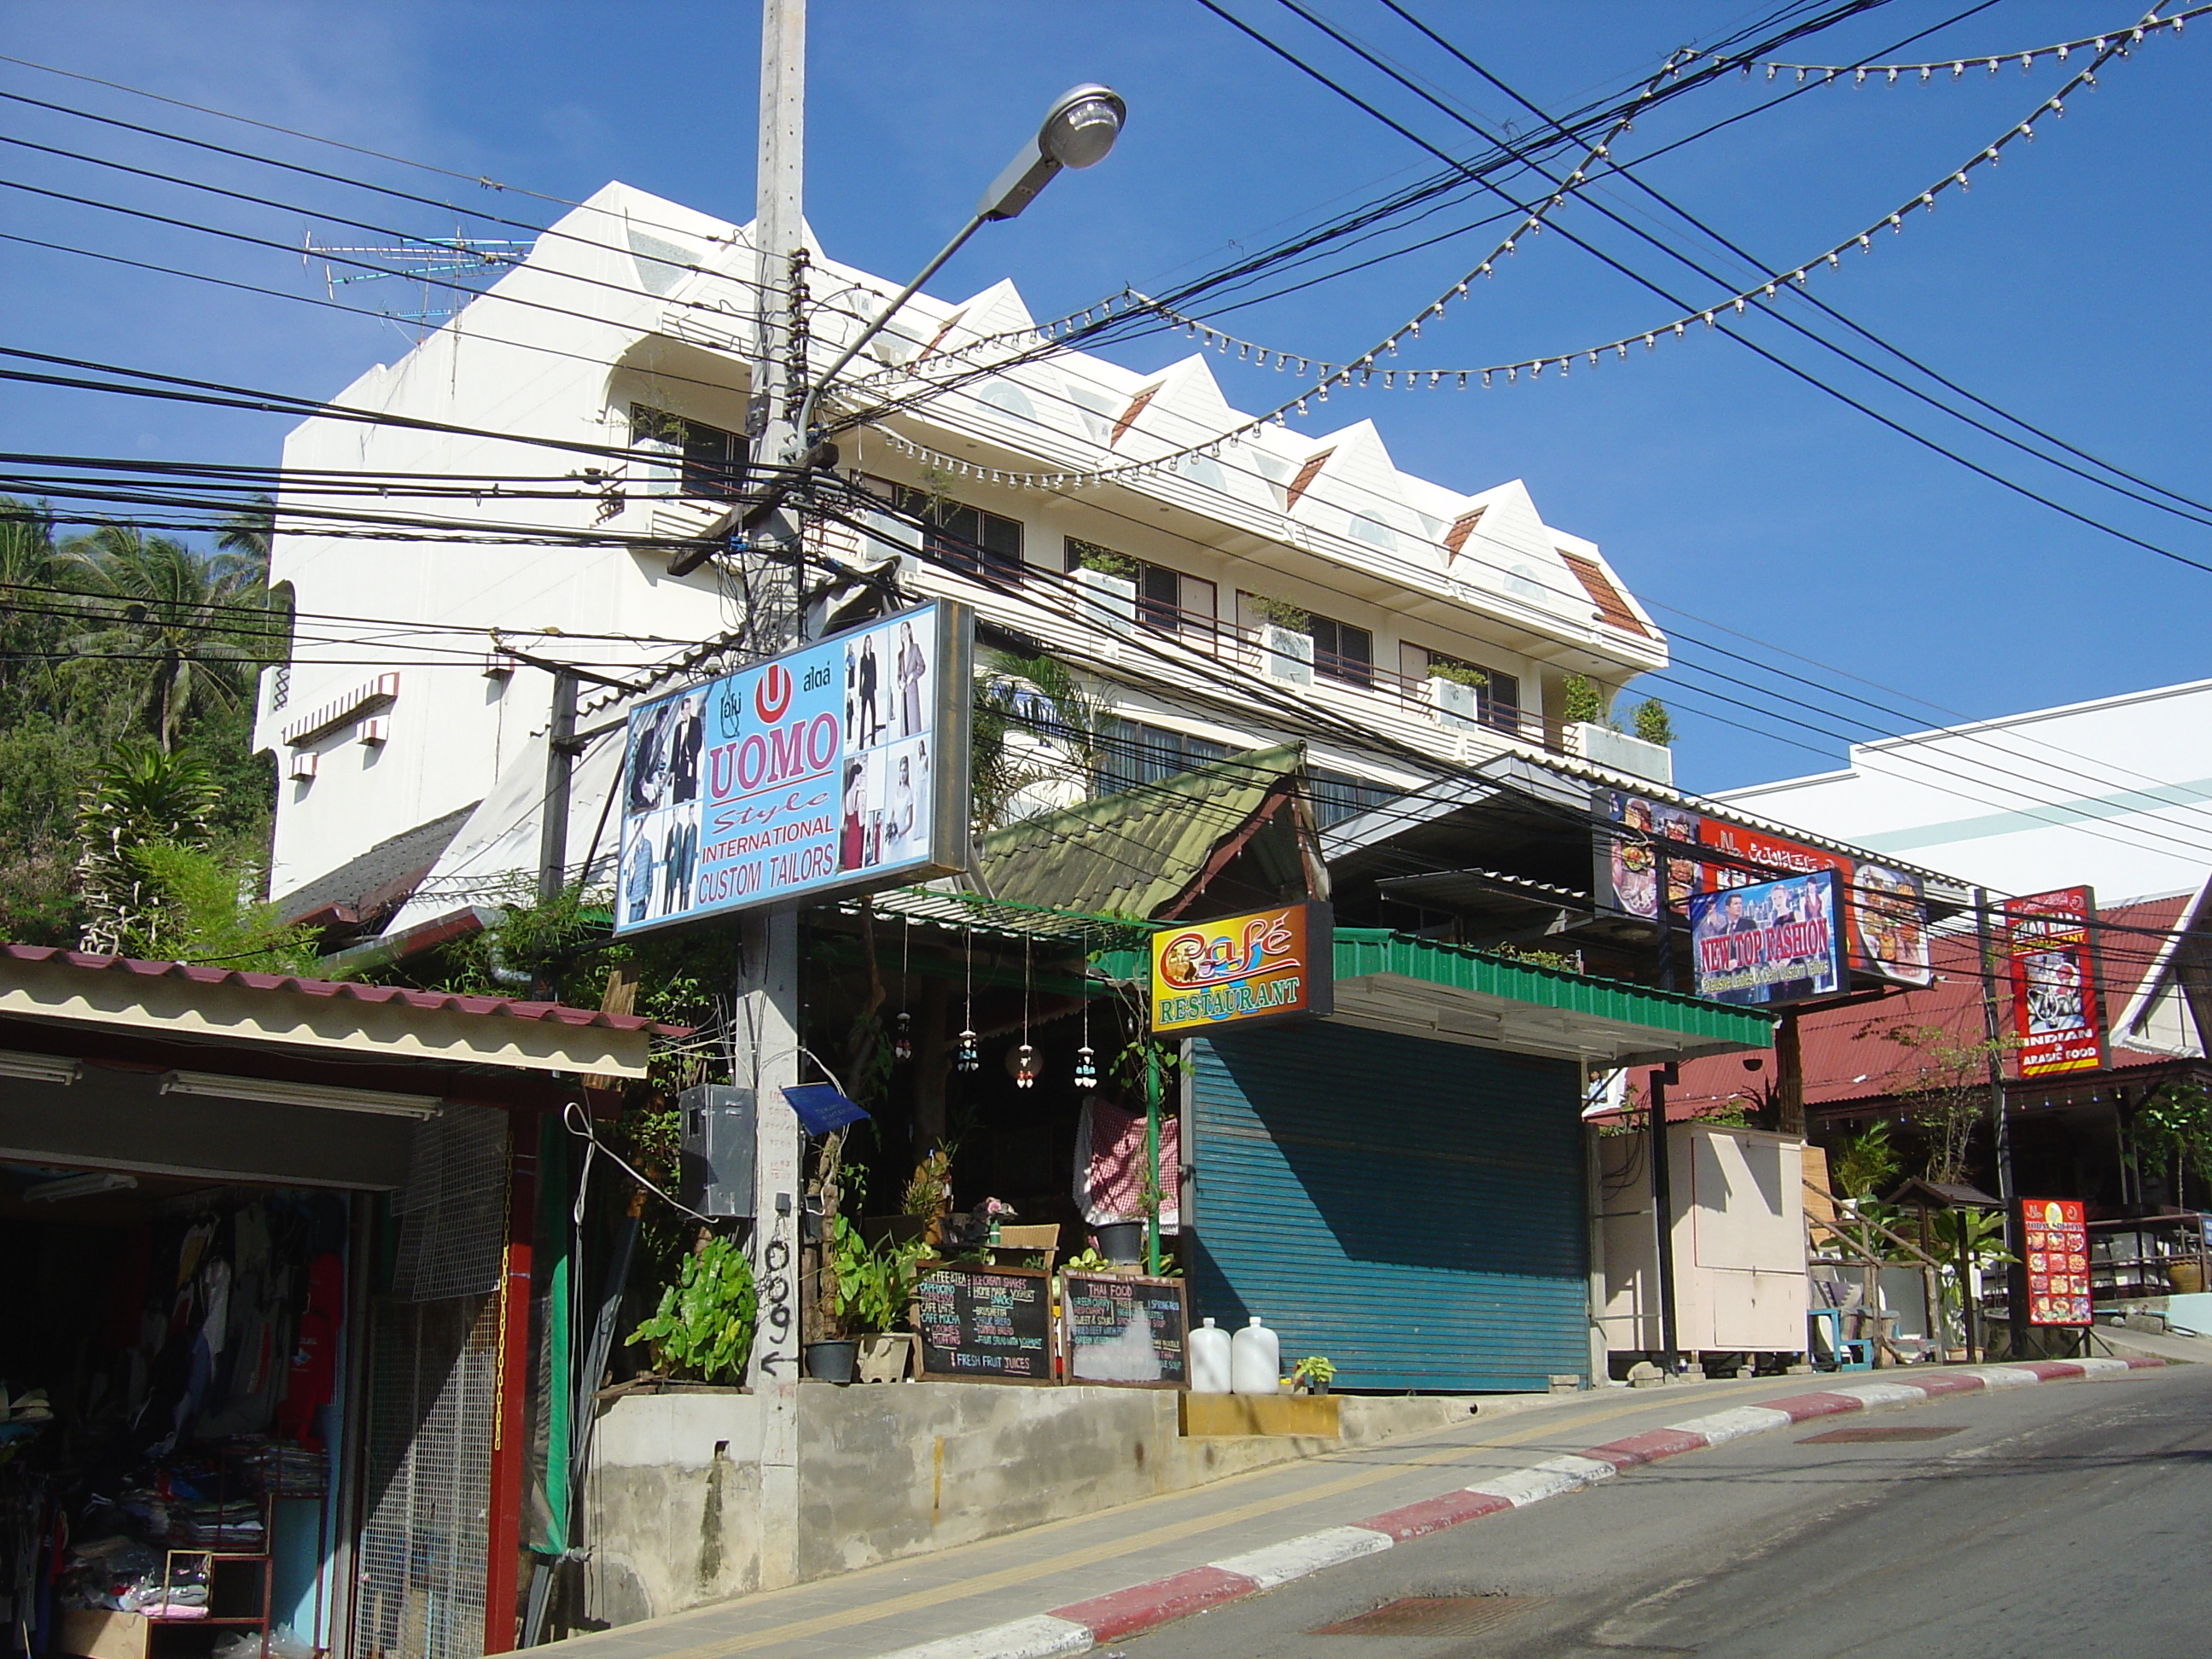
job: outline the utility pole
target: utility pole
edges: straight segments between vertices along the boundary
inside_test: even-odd
[[[1974,896],[1992,1126],[1999,1196],[2002,1201],[2007,1254],[2014,1259],[2006,1270],[2009,1358],[2025,1358],[2027,1333],[2023,1243],[2020,1231],[2002,1072],[2002,1035],[1996,988],[1997,963],[1986,889],[1977,887]]]
[[[571,773],[577,749],[575,728],[579,676],[566,665],[553,668],[546,763],[546,787],[541,816],[538,890],[541,903],[556,899],[564,887],[571,799]]]
[[[753,1267],[763,1310],[747,1379],[763,1403],[760,1588],[794,1583],[798,1573],[797,1400],[800,1330],[797,1235],[800,1167],[799,1128],[781,1090],[797,1081],[799,1002],[798,917],[795,908],[785,908],[743,917],[732,1080],[754,1090],[756,1134]],[[793,276],[804,246],[803,186],[805,0],[763,0],[754,245],[759,306],[749,420],[755,470],[793,465],[802,447],[794,418],[803,390],[790,362]],[[757,550],[786,558],[800,572],[799,528],[790,510],[781,506],[752,530],[744,557]],[[789,638],[763,638],[770,652],[796,642]],[[765,581],[755,591],[757,604],[772,590]]]

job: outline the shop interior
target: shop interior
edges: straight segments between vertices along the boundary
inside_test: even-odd
[[[0,1165],[0,1261],[6,1264],[0,1351],[0,1655],[128,1659],[308,1659],[331,1648],[349,1248],[354,1199],[326,1190],[211,1184],[205,1176],[8,1162]]]

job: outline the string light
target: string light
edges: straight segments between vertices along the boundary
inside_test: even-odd
[[[1462,369],[1381,369],[1374,360],[1386,352],[1395,356],[1397,341],[1417,333],[1420,319],[1439,313],[1445,301],[1464,291],[1464,281],[1352,364],[1338,365],[1312,360],[1319,386],[1226,432],[1146,461],[1042,475],[1041,486],[1051,489],[1084,489],[1151,474],[1221,443],[1249,439],[1294,411],[1302,416],[1334,386],[1367,385],[1379,373],[1386,389],[1395,389],[1395,376],[1404,375],[1407,386],[1465,388],[1469,376],[1477,376],[1486,389],[1498,373],[1512,386],[1525,370],[1532,380],[1554,363],[1564,371],[1571,356],[1625,351],[1626,345],[1640,340],[1648,351],[1664,333],[1682,339],[1692,320],[1712,328],[1721,310],[1742,314],[1747,303],[1772,297],[1775,280],[1765,279],[1719,301],[1653,327],[1563,356],[1548,356]],[[2080,85],[2094,85],[2094,63],[1964,163],[1898,208],[1788,272],[1785,280],[1803,287],[1811,269],[1840,270],[1840,254],[1853,248],[1871,254],[1873,232],[1885,228],[1899,234],[1905,214],[1917,207],[1932,212],[1936,197],[1948,189],[1971,190],[1970,174],[1979,167],[1997,165],[2003,148],[2016,139],[2033,142],[2033,122],[2045,114],[2063,118],[2063,95]],[[966,465],[878,427],[872,428],[902,453],[938,469],[958,469]],[[1297,362],[1302,378],[1309,363],[1254,342],[1224,336],[1241,348]],[[1157,302],[1144,302],[1171,326],[1204,326]],[[1553,203],[1548,202],[1531,214],[1500,246],[1504,252]],[[1471,276],[1488,276],[1492,262],[1486,259]],[[2212,10],[2209,5],[2182,15]]]
[[[1763,67],[1771,81],[1782,70],[1793,71],[1801,83],[1808,74],[1832,80],[1849,73],[1856,84],[1863,84],[1868,75],[1881,75],[1887,84],[1893,84],[1900,75],[1912,75],[1924,84],[1936,71],[1948,69],[1954,80],[1961,78],[1966,67],[1980,64],[1995,75],[2002,64],[2016,61],[2025,74],[2042,58],[2063,63],[2074,51],[2088,50],[2103,56],[2111,47],[2112,36],[2098,35],[2017,52],[1927,63],[1851,65],[1816,65],[1762,60],[1743,66],[1747,76],[1753,67]],[[2186,21],[2212,13],[2212,5],[2200,5],[2160,19],[2154,12],[2126,34],[2123,51],[2163,28],[2179,35]]]

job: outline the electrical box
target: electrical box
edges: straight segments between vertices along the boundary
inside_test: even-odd
[[[726,1085],[702,1085],[682,1091],[678,1099],[680,1120],[679,1201],[702,1215],[716,1218],[749,1218],[754,1215],[756,1098],[753,1090]]]

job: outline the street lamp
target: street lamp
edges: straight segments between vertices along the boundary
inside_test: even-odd
[[[972,217],[806,391],[796,425],[799,441],[807,444],[818,396],[918,290],[952,257],[982,223],[1016,218],[1055,175],[1065,168],[1085,169],[1103,160],[1113,148],[1127,115],[1121,96],[1105,86],[1088,82],[1065,92],[1050,106],[1033,139],[1021,149],[985,192]]]

